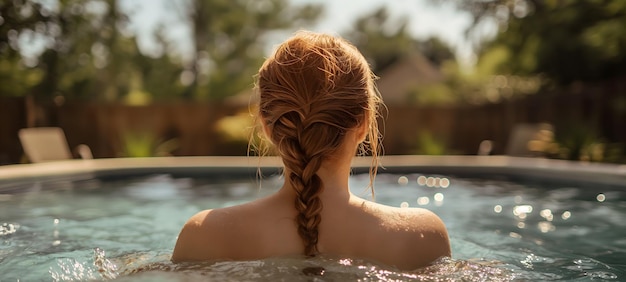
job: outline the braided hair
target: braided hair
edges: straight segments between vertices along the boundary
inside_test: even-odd
[[[374,77],[365,59],[354,46],[342,39],[328,35],[302,31],[279,46],[274,55],[267,59],[259,71],[257,85],[260,96],[258,117],[265,126],[267,134],[284,164],[286,173],[285,178],[294,190],[296,195],[294,204],[298,214],[296,218],[298,233],[304,243],[304,255],[313,256],[318,252],[317,246],[322,205],[319,195],[324,188],[323,183],[317,173],[323,162],[339,150],[347,131],[362,126],[369,126],[366,141],[368,149],[374,157],[370,173],[371,181],[375,174],[378,146],[377,109],[380,99],[374,87]]]

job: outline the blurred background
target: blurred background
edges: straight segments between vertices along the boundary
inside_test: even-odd
[[[95,158],[160,156],[247,155],[250,138],[253,76],[274,46],[302,28],[346,37],[362,51],[380,79],[376,82],[387,107],[382,116],[385,154],[483,154],[500,154],[621,163],[626,162],[626,1],[578,0],[396,0],[323,1],[303,0],[0,0],[0,164],[29,163],[18,137],[19,129],[34,127],[60,127],[71,150],[82,144],[89,146]]]

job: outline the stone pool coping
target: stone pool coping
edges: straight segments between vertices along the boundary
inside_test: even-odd
[[[35,182],[76,180],[96,178],[112,178],[166,173],[174,175],[208,177],[232,177],[238,175],[254,175],[258,170],[265,174],[277,173],[281,164],[279,159],[274,157],[262,157],[199,156],[195,157],[118,158],[83,160],[70,160],[41,163],[0,166],[0,187],[17,186]],[[566,161],[538,158],[526,158],[503,156],[455,156],[451,155],[441,156],[404,155],[400,156],[385,156],[381,159],[379,173],[396,173],[400,174],[413,173],[455,175],[463,177],[496,178],[500,177],[546,181],[611,185],[626,189],[626,165]],[[372,159],[365,157],[356,157],[353,162],[353,172],[358,173],[367,173]]]

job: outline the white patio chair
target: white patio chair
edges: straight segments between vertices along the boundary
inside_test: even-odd
[[[73,157],[68,144],[64,133],[62,129],[57,127],[37,127],[33,128],[24,128],[19,131],[18,135],[24,151],[29,160],[33,163],[51,161],[72,159]],[[82,144],[76,147],[76,150],[82,159],[92,159],[93,157],[90,148],[86,145]]]

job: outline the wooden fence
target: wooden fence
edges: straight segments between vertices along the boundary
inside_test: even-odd
[[[589,128],[605,141],[626,144],[626,83],[617,80],[599,87],[572,86],[564,90],[541,93],[499,103],[474,106],[420,107],[389,105],[383,125],[385,154],[412,154],[420,152],[420,136],[427,133],[440,143],[445,144],[448,153],[465,154],[475,154],[481,141],[487,139],[494,141],[494,153],[503,154],[511,128],[516,124],[546,122],[554,124],[557,132],[561,129],[576,127]],[[88,144],[96,158],[113,157],[119,156],[123,150],[123,137],[137,133],[148,133],[160,140],[177,139],[179,146],[171,153],[182,156],[203,155],[244,155],[248,152],[246,141],[231,142],[216,130],[217,120],[248,110],[247,106],[237,106],[225,104],[180,102],[170,103],[159,103],[140,107],[117,104],[101,104],[72,102],[58,106],[52,103],[38,106],[23,98],[0,98],[0,164],[24,162],[23,154],[17,135],[18,129],[29,126],[57,126],[64,129],[71,148],[79,144]]]

